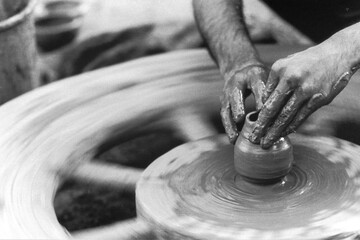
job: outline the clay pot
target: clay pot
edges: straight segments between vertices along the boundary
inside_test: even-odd
[[[293,152],[291,143],[288,137],[280,138],[273,146],[268,149],[262,149],[260,145],[251,143],[248,139],[249,135],[252,131],[258,114],[257,112],[251,112],[246,117],[244,126],[235,144],[234,151],[234,162],[236,171],[241,175],[250,181],[261,182],[265,183],[275,181],[286,175],[291,169],[293,161]]]

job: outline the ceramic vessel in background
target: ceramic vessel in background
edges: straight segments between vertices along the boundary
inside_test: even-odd
[[[234,151],[234,162],[236,171],[241,175],[251,181],[260,182],[269,182],[274,181],[286,175],[291,169],[293,161],[293,152],[291,143],[288,137],[280,138],[273,146],[268,149],[262,149],[260,145],[251,143],[248,139],[249,135],[252,131],[258,114],[257,111],[247,114],[243,128],[235,144]]]

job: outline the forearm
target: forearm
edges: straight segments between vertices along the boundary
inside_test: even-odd
[[[210,51],[219,65],[220,70],[223,75],[229,74],[236,69],[240,69],[246,65],[251,63],[256,64],[260,63],[258,56],[249,38],[245,24],[242,11],[242,0],[193,0],[195,15],[200,31],[207,42]]]
[[[338,65],[339,69],[344,69],[347,71],[353,68],[355,69],[359,68],[360,64],[360,23],[356,23],[336,33],[324,42],[319,45],[321,45],[328,49],[328,51],[333,52],[340,55]]]

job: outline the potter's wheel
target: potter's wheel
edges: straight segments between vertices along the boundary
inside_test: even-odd
[[[252,186],[235,175],[233,164],[232,148],[225,137],[206,138],[220,133],[216,125],[215,115],[220,122],[218,110],[222,84],[218,70],[205,50],[177,51],[176,52],[142,59],[63,80],[38,89],[0,106],[0,180],[0,239],[7,239],[217,239],[300,239],[355,236],[359,227],[358,175],[360,148],[347,142],[326,138],[307,139],[298,135],[292,138],[296,165],[283,185],[267,186]],[[53,207],[54,197],[64,181],[73,180],[101,188],[115,188],[121,191],[137,192],[137,218],[130,219],[99,227],[69,233],[60,225]],[[154,162],[143,174],[141,170],[126,166],[114,166],[97,160],[98,154],[115,142],[121,144],[151,131],[172,131],[184,142],[191,142],[175,149]],[[307,127],[309,133],[328,132],[322,130],[335,129],[331,123],[351,117],[358,124],[359,115],[357,93],[360,86],[355,78],[334,102],[316,112],[317,117]],[[263,53],[264,56],[280,57],[282,47]],[[300,166],[307,166],[306,170]]]
[[[148,221],[163,234],[173,233],[173,239],[224,239],[321,239],[333,237],[338,238],[355,236],[360,230],[360,147],[342,140],[326,138],[310,138],[299,135],[291,136],[294,149],[294,159],[295,163],[290,173],[277,183],[266,185],[260,185],[249,183],[235,172],[233,160],[233,148],[224,137],[214,137],[183,145],[162,156],[146,169],[137,185],[137,204],[138,214]]]

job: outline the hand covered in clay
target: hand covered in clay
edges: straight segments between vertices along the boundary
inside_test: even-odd
[[[268,148],[281,137],[293,132],[302,124],[309,115],[322,106],[330,103],[340,92],[347,84],[356,68],[346,63],[343,49],[341,48],[340,44],[335,45],[327,42],[321,44],[279,60],[273,64],[262,96],[264,104],[260,112],[253,131],[249,140],[255,143],[261,143],[262,148]]]
[[[245,98],[249,95],[249,89],[253,93],[255,97],[256,105],[257,109],[261,109],[263,103],[261,99],[262,94],[265,87],[265,81],[268,75],[266,69],[263,65],[259,63],[260,64],[253,64],[247,65],[239,70],[233,71],[229,74],[225,74],[225,83],[223,91],[223,95],[221,98],[221,116],[224,127],[227,134],[229,138],[230,142],[234,144],[238,136],[239,129],[237,128],[237,124],[243,121],[245,116],[244,103]]]

